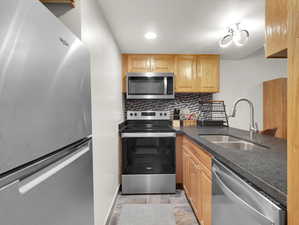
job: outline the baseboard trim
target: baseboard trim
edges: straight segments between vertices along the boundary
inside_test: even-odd
[[[116,202],[118,194],[119,194],[120,190],[120,185],[119,185],[116,190],[114,194],[113,201],[112,201],[107,215],[105,221],[105,225],[109,225],[110,221],[112,216],[113,210],[115,207]]]

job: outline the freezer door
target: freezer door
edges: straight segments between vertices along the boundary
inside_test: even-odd
[[[92,153],[87,144],[62,159],[38,172],[18,182],[13,183],[0,191],[0,212],[1,224],[10,225],[93,225],[93,193],[92,170]]]
[[[91,117],[89,59],[88,52],[79,39],[75,36],[52,14],[37,0],[0,0],[0,7],[0,128],[0,174],[39,157],[61,148],[91,134]]]

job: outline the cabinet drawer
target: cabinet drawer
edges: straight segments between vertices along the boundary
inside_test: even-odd
[[[184,137],[183,142],[183,146],[187,147],[190,151],[191,152],[208,168],[206,169],[210,169],[212,165],[212,156],[204,150],[201,148],[196,144],[188,138]]]

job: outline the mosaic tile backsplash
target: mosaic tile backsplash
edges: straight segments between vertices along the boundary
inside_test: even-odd
[[[126,99],[124,94],[123,98],[125,107],[125,118],[126,116],[126,112],[129,111],[169,111],[172,113],[175,107],[176,108],[183,109],[187,108],[192,113],[198,113],[199,111],[199,102],[201,101],[205,101],[212,100],[213,98],[213,94],[207,93],[209,94],[197,93],[180,93],[175,95],[175,99],[171,99],[147,100],[140,100]]]

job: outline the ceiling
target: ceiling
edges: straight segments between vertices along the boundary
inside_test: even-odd
[[[118,43],[120,48],[123,53],[170,53],[203,54],[214,53],[221,54],[223,58],[244,58],[264,46],[264,15],[265,1],[261,0],[98,0],[105,16]],[[220,48],[218,43],[220,38],[226,33],[228,26],[239,21],[242,28],[246,28],[250,33],[250,37],[249,41],[245,46],[241,47],[230,46],[226,48]],[[143,35],[149,31],[156,32],[158,36],[156,40],[146,40]]]

